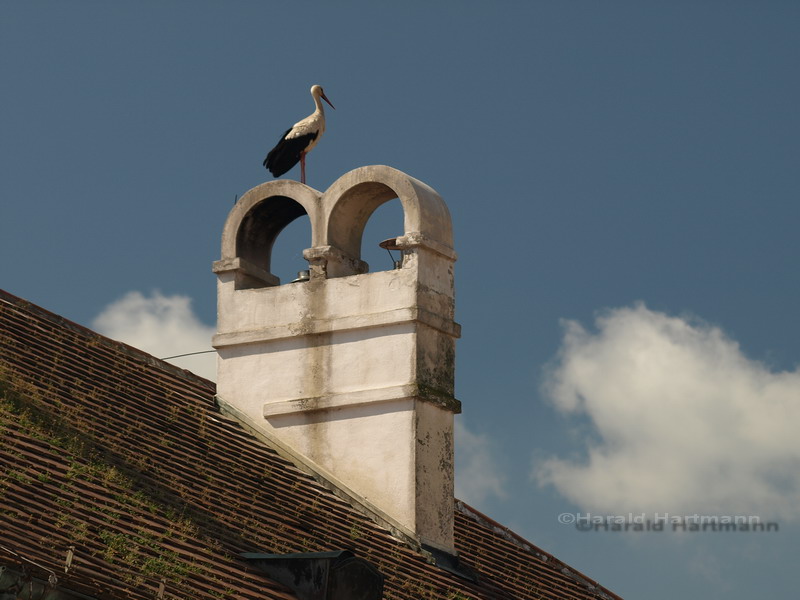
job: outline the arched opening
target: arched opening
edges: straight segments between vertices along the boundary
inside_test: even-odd
[[[366,261],[362,261],[362,253],[370,252],[373,241],[364,236],[366,226],[375,211],[387,202],[398,199],[403,212],[402,227],[378,234],[375,238],[390,239],[402,236],[396,247],[402,247],[406,255],[412,246],[423,245],[444,256],[455,258],[452,248],[452,227],[448,209],[436,192],[426,185],[393,168],[381,165],[375,165],[356,169],[342,176],[328,188],[322,199],[325,218],[315,240],[315,246],[323,247],[330,246],[336,259],[328,261],[328,277],[340,277],[362,272]]]
[[[403,258],[399,250],[388,250],[379,246],[382,241],[404,235],[404,213],[400,199],[396,198],[379,205],[369,217],[361,238],[361,259],[369,264],[369,272],[390,270],[394,268],[394,261],[399,261]]]
[[[280,279],[281,285],[297,279],[299,271],[305,271],[309,269],[308,263],[303,256],[303,251],[310,246],[311,235],[311,224],[309,216],[304,214],[291,222],[282,230],[274,241],[271,256],[271,272]]]
[[[368,222],[373,214],[380,206],[389,201],[397,198],[397,194],[388,186],[379,182],[365,182],[353,186],[342,194],[331,213],[329,222],[328,235],[329,243],[343,252],[348,256],[355,259],[361,259],[363,233]],[[401,231],[392,233],[389,237],[401,235],[404,231],[401,226]]]
[[[262,271],[274,276],[273,269],[273,249],[275,242],[279,235],[284,229],[301,216],[305,216],[305,222],[309,223],[306,210],[301,204],[290,198],[283,196],[272,196],[264,199],[253,206],[241,220],[236,236],[236,256]],[[309,232],[303,242],[299,242],[300,246],[299,252],[302,257],[302,250],[309,247],[311,237]]]

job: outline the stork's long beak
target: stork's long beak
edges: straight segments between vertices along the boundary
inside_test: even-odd
[[[334,106],[326,96],[324,92],[321,92],[320,94],[321,98],[327,102],[334,110],[335,108]]]

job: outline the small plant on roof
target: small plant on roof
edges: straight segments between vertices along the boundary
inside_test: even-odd
[[[178,405],[171,405],[168,410],[168,414],[166,419],[169,424],[173,424],[177,422],[179,418],[180,414],[181,407]]]
[[[350,529],[349,534],[351,540],[356,540],[361,538],[363,533],[361,528],[359,524],[355,523],[352,524]]]

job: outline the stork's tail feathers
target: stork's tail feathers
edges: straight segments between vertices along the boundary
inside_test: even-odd
[[[309,144],[317,137],[317,133],[303,135],[296,137],[287,139],[286,136],[291,130],[290,128],[284,135],[276,146],[269,152],[264,161],[263,164],[270,172],[274,177],[280,177],[296,165],[300,160],[302,152],[305,151]]]

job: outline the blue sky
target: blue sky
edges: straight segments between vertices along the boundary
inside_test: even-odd
[[[800,285],[796,265],[800,250],[800,82],[800,5],[793,2],[371,2],[18,2],[0,1],[0,125],[1,287],[55,312],[163,356],[206,349],[215,319],[215,281],[210,264],[218,258],[221,227],[237,195],[270,178],[260,162],[285,129],[314,109],[307,89],[321,83],[337,110],[328,110],[328,131],[308,160],[308,184],[321,191],[351,168],[385,163],[427,183],[443,196],[453,216],[456,250],[457,319],[464,329],[457,351],[457,395],[463,404],[457,448],[459,494],[478,508],[627,599],[795,597],[795,557],[800,538],[800,446],[794,434],[800,424]],[[561,514],[755,515],[781,525],[778,533],[583,532],[557,521]],[[375,243],[402,232],[398,203],[388,203],[369,222],[363,255],[376,269],[388,268],[388,257]],[[308,226],[299,221],[281,234],[276,252],[279,276],[290,280],[302,266]]]

